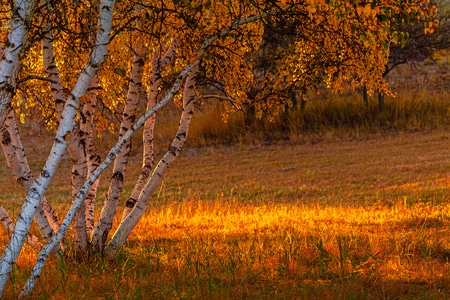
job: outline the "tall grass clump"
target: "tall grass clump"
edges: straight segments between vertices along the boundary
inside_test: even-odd
[[[232,113],[226,116],[225,109],[225,105],[220,102],[205,105],[199,108],[194,118],[196,119],[191,125],[189,131],[189,139],[188,144],[193,145],[228,144],[240,142],[244,137],[243,131],[245,127],[244,124],[244,114],[241,112]]]
[[[324,92],[324,95],[312,95],[310,100],[302,107],[299,105],[281,110],[274,118],[270,118],[264,113],[262,118],[253,121],[251,126],[246,125],[243,111],[228,114],[227,122],[224,121],[224,105],[209,105],[196,113],[190,133],[190,145],[227,144],[245,142],[261,142],[281,140],[303,140],[331,138],[358,138],[372,134],[392,132],[411,132],[425,130],[446,129],[450,127],[450,95],[446,92],[442,94],[423,91],[418,93],[410,93],[404,92],[394,97],[386,97],[384,109],[380,111],[376,96],[370,97],[368,104],[364,103],[361,95],[357,93],[350,93],[339,95]]]
[[[313,100],[308,103],[303,110],[297,108],[292,111],[289,116],[291,132],[301,134],[323,134],[328,132],[345,133],[356,135],[362,133],[367,133],[393,131],[407,131],[426,130],[447,128],[450,124],[449,116],[450,112],[450,98],[448,94],[442,95],[424,93],[420,94],[404,94],[393,97],[387,97],[384,109],[380,111],[377,99],[371,97],[367,105],[362,101],[362,97],[356,93],[349,96],[330,95],[327,99]]]

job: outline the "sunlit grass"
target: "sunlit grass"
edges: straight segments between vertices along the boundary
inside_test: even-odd
[[[64,261],[50,260],[32,297],[38,299],[328,299],[450,299],[450,204],[448,200],[450,156],[450,134],[442,129],[437,131],[380,133],[356,139],[333,138],[300,143],[283,143],[266,146],[258,144],[227,147],[186,148],[169,171],[160,190],[155,194],[148,210],[115,261],[110,261],[94,254],[76,260],[69,257]],[[70,172],[70,159],[65,159],[47,197],[62,216],[70,201],[70,178],[63,172]],[[5,299],[16,299],[36,258],[36,254],[27,246],[20,256],[5,292]],[[1,203],[16,219],[23,198],[7,169],[0,169]],[[124,190],[124,202],[139,172],[140,158],[132,155]],[[98,207],[102,204],[107,187],[108,172],[104,177],[98,197]],[[29,148],[29,161],[42,159],[43,150]],[[8,234],[2,227],[0,239],[1,246],[6,244]],[[39,162],[32,168],[38,171]]]
[[[246,205],[231,199],[224,201],[191,200],[152,209],[141,222],[116,262],[106,261],[98,257],[88,258],[83,262],[53,262],[47,268],[36,293],[43,298],[75,299],[81,295],[88,298],[105,297],[114,299],[177,298],[282,298],[319,296],[323,298],[412,299],[419,297],[445,299],[449,294],[450,273],[449,224],[449,205],[434,205],[419,203],[411,206],[401,202],[391,207],[356,207],[350,208],[271,203]],[[20,275],[24,276],[23,266]]]

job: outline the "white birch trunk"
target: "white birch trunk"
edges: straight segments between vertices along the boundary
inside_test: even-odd
[[[9,216],[6,211],[1,205],[0,207],[0,220],[7,230],[9,232],[13,232],[15,227],[13,221]],[[40,250],[42,246],[40,243],[39,239],[35,236],[33,234],[29,233],[27,236],[26,242],[36,251]]]
[[[153,145],[154,127],[156,119],[156,113],[146,121],[144,126],[143,139],[143,162],[141,172],[137,182],[129,198],[126,202],[122,217],[122,220],[131,212],[141,192],[148,180],[153,169],[154,159],[154,150]],[[159,96],[159,88],[162,80],[161,73],[173,60],[175,55],[178,44],[178,39],[174,37],[168,49],[162,58],[160,58],[160,46],[156,49],[152,57],[152,68],[150,76],[150,83],[147,104],[147,111],[151,110],[155,105]]]
[[[76,125],[73,131],[72,137],[68,146],[68,151],[73,161],[71,185],[72,189],[72,199],[74,201],[81,188],[85,182],[87,177],[87,162],[84,141],[81,137],[80,128]],[[85,205],[83,203],[77,212],[73,224],[72,238],[77,252],[84,250],[87,246],[86,222],[85,219]]]
[[[168,94],[159,102],[154,106],[152,110],[148,111],[130,128],[110,151],[105,159],[88,180],[80,191],[76,199],[62,222],[59,230],[56,234],[41,250],[38,259],[26,284],[20,296],[29,296],[42,272],[43,268],[52,248],[63,239],[75,215],[75,212],[79,209],[85,198],[85,196],[94,183],[99,177],[102,172],[113,162],[116,154],[119,150],[145,122],[150,117],[165,105],[173,99],[173,98],[178,92],[183,82],[189,71],[199,63],[199,59],[185,68],[178,77]]]
[[[17,126],[13,110],[10,110],[4,123],[4,124],[0,129],[2,146],[8,165],[17,181],[21,186],[22,190],[26,193],[34,182],[34,179],[27,162],[23,147],[21,143]],[[34,217],[39,230],[45,240],[48,240],[55,234],[47,219],[46,213],[40,204],[37,209],[37,212]],[[55,247],[55,251],[59,251],[60,247]],[[41,203],[46,201],[43,196]]]
[[[44,70],[49,80],[50,90],[55,102],[55,109],[57,113],[58,122],[60,122],[64,105],[66,102],[66,96],[65,96],[58,69],[55,62],[54,50],[50,28],[41,41],[41,44],[43,56]],[[72,188],[72,197],[75,198],[86,179],[87,174],[86,165],[86,156],[84,142],[81,136],[80,128],[76,126],[72,133],[70,142],[68,147],[68,151],[73,161],[72,172],[72,178],[71,182]],[[87,244],[87,238],[84,209],[77,212],[77,214],[73,226],[73,241],[77,250],[82,250],[86,248]]]
[[[109,188],[104,205],[99,218],[92,234],[92,246],[101,253],[102,251],[110,229],[111,229],[114,217],[117,207],[122,189],[128,159],[131,149],[131,139],[123,145],[121,149],[117,152],[113,168],[113,174],[110,181]],[[136,49],[131,69],[131,74],[127,98],[119,131],[119,140],[129,130],[135,121],[136,116],[135,114],[142,88],[142,78],[145,61],[145,57],[147,49],[141,45]]]
[[[122,221],[105,250],[106,253],[110,256],[115,256],[117,249],[122,246],[133,229],[142,217],[150,201],[152,195],[161,183],[165,174],[170,166],[175,160],[180,152],[188,136],[188,131],[194,110],[195,98],[195,78],[197,74],[198,66],[197,64],[189,73],[186,79],[183,95],[183,109],[178,130],[176,135],[168,151],[159,162],[150,179],[142,191],[135,206],[128,216]]]
[[[17,123],[12,110],[8,115],[4,125],[7,129],[10,135],[11,139],[11,144],[13,148],[19,163],[22,171],[26,180],[23,180],[24,188],[25,194],[34,182],[34,178],[27,160],[24,148],[21,141],[19,131],[17,125]],[[56,214],[53,210],[44,196],[41,200],[41,205],[44,212],[47,220],[44,220],[43,226],[47,227],[47,224],[49,224],[55,232],[58,230],[60,225]],[[40,232],[42,233],[48,231],[48,228]],[[42,214],[41,210],[38,214]]]
[[[50,154],[39,176],[29,190],[15,226],[14,231],[0,259],[0,297],[3,292],[10,273],[22,248],[30,227],[32,218],[36,210],[40,200],[44,193],[47,189],[66,150],[70,136],[75,124],[75,120],[80,97],[85,94],[90,81],[95,72],[104,60],[108,52],[107,50],[112,22],[112,17],[114,2],[113,0],[102,0],[100,7],[99,24],[97,32],[96,43],[86,65],[79,76],[78,80],[64,108],[61,119]]]
[[[85,144],[87,163],[88,178],[91,176],[101,163],[101,159],[94,142],[94,115],[95,107],[97,103],[98,76],[96,73],[91,81],[88,91],[88,97],[89,101],[84,105],[82,113],[86,121],[80,124],[80,126],[83,132],[85,132]],[[85,201],[85,213],[86,233],[89,240],[94,228],[94,222],[95,202],[97,193],[97,189],[99,182],[99,178],[98,178],[87,193]]]
[[[16,118],[15,120],[12,110],[8,115],[4,125],[10,135],[11,141],[11,145],[14,149],[15,156],[16,156],[23,175],[16,178],[19,182],[19,178],[26,178],[24,179],[20,179],[20,181],[23,185],[25,194],[34,182],[34,178],[27,160],[24,148],[21,141],[17,125]],[[55,233],[58,230],[60,225],[56,214],[53,210],[44,196],[41,200],[41,206],[45,213],[48,222],[52,228]]]
[[[9,24],[9,32],[6,43],[6,47],[4,50],[0,64],[0,125],[2,125],[6,117],[10,104],[10,102],[15,93],[16,85],[16,77],[20,62],[20,54],[23,49],[26,42],[28,31],[27,27],[31,19],[37,0],[16,0],[12,9],[11,18]]]
[[[52,96],[55,102],[55,108],[59,122],[61,117],[64,106],[66,102],[66,98],[63,87],[61,81],[59,71],[56,65],[54,53],[53,38],[49,27],[48,30],[41,41],[41,46],[43,55],[43,59],[44,71],[46,75],[49,80],[49,84]]]

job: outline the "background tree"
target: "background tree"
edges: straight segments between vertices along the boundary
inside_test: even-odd
[[[445,10],[446,4],[442,2],[439,5],[441,12],[433,23],[425,22],[409,25],[405,25],[401,26],[403,31],[399,36],[399,42],[391,44],[388,60],[382,75],[384,79],[392,70],[401,65],[409,63],[421,63],[428,59],[433,59],[433,55],[438,52],[450,48],[450,27],[448,11]],[[385,92],[382,91],[377,94],[379,110],[383,112],[385,103]],[[368,99],[367,90],[364,86],[363,93],[363,98],[366,105],[368,105]]]

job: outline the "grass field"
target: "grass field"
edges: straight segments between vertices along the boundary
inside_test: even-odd
[[[446,130],[415,133],[380,134],[353,141],[332,140],[316,143],[197,148],[187,148],[171,169],[145,216],[132,235],[116,261],[108,261],[100,257],[87,257],[82,261],[70,260],[49,262],[33,295],[34,299],[355,299],[450,299],[450,206],[448,199],[450,156],[450,134]],[[17,298],[36,256],[28,246],[20,257],[5,292],[5,299]],[[61,215],[70,201],[68,179],[69,161],[65,160],[53,186],[46,195]],[[3,162],[0,179],[2,205],[16,217],[22,197]],[[132,189],[131,184],[139,171],[139,156],[133,156],[124,196]],[[30,143],[29,156],[36,159],[45,153],[46,143]],[[6,244],[7,232],[1,228],[1,245]],[[106,190],[103,185],[99,194],[99,206]],[[39,161],[32,165],[37,171],[43,162]]]

